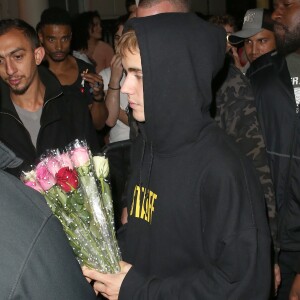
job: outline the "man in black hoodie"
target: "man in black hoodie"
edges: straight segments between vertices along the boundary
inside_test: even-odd
[[[117,274],[102,274],[92,270],[84,270],[85,277],[96,280],[94,288],[110,299],[267,299],[270,291],[271,266],[270,261],[270,237],[263,195],[254,168],[208,114],[211,101],[211,79],[222,66],[226,46],[225,31],[206,22],[191,13],[171,13],[129,20],[127,31],[120,39],[119,50],[127,76],[121,91],[126,93],[135,118],[138,122],[141,133],[132,145],[132,171],[128,184],[128,208],[129,218],[127,223],[125,244],[122,250],[123,259],[129,263],[121,262],[121,272]],[[182,117],[183,111],[188,117]]]

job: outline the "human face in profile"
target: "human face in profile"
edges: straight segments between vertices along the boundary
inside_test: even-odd
[[[244,43],[244,47],[247,58],[250,63],[251,63],[259,57],[266,53],[267,53],[276,49],[275,35],[272,31],[265,29],[262,30],[262,31],[247,39],[245,39]]]
[[[101,22],[100,18],[96,17],[94,17],[93,20],[93,22],[89,30],[90,39],[91,38],[96,40],[100,40],[102,37],[102,31]]]
[[[16,29],[12,29],[0,36],[0,76],[3,80],[9,86],[12,93],[18,95],[25,94],[28,89],[38,80],[38,76],[37,67],[41,62],[44,56],[44,48],[40,47],[34,48],[30,40],[24,36],[22,31]]]
[[[137,121],[141,122],[145,121],[144,105],[143,82],[143,77],[140,52],[136,51],[132,53],[128,49],[122,58],[122,62],[126,75],[126,77],[121,90],[122,93],[127,94],[129,106],[132,108],[133,116]]]
[[[44,25],[41,29],[39,33],[39,37],[40,41],[45,48],[46,56],[53,61],[56,62],[64,61],[70,52],[70,46],[72,34],[71,31],[71,27],[67,25],[54,25]]]
[[[275,8],[271,18],[275,21],[274,29],[276,38],[277,50],[285,54],[293,52],[300,49],[300,0],[292,0],[288,1],[284,0],[277,0],[275,4]]]

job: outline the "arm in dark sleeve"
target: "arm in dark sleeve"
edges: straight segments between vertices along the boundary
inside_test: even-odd
[[[44,225],[33,244],[24,267],[14,291],[14,296],[10,299],[29,299],[33,300],[44,299],[96,299],[96,296],[92,288],[84,277],[80,267],[69,244],[66,236],[57,218],[52,215]]]
[[[239,71],[235,68],[231,67],[227,78],[217,95],[217,111],[215,119],[219,126],[226,131],[226,133],[234,139],[242,153],[251,159],[256,169],[260,182],[262,186],[268,212],[269,224],[273,241],[275,257],[276,257],[279,249],[277,238],[277,225],[276,202],[273,184],[267,158],[265,145],[261,127],[259,122],[252,89],[249,80]]]
[[[275,256],[276,259],[279,249],[277,238],[277,222],[276,203],[274,187],[268,162],[264,140],[261,127],[258,121],[257,112],[254,106],[254,101],[244,102],[243,113],[244,113],[240,121],[240,131],[236,138],[239,148],[252,160],[258,175],[263,191],[267,209],[270,229],[272,237]]]

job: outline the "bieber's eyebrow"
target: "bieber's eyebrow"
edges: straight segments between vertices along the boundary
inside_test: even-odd
[[[129,67],[128,72],[133,72],[142,73],[142,69],[138,68],[130,68]]]

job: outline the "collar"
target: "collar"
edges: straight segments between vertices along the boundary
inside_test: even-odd
[[[275,50],[274,50],[263,55],[258,58],[252,63],[251,64],[246,73],[246,77],[250,77],[253,75],[257,72],[265,68],[273,66],[274,67],[278,69],[281,68],[282,64],[284,61],[284,57],[278,54],[279,53]]]
[[[62,89],[60,84],[58,80],[53,73],[43,66],[39,66],[38,69],[39,76],[42,82],[45,86],[44,106],[49,101],[58,97],[62,94]],[[0,102],[0,113],[7,113],[12,115],[20,120],[18,115],[12,102],[10,96],[10,90],[8,85],[2,80],[0,80],[1,101]]]

